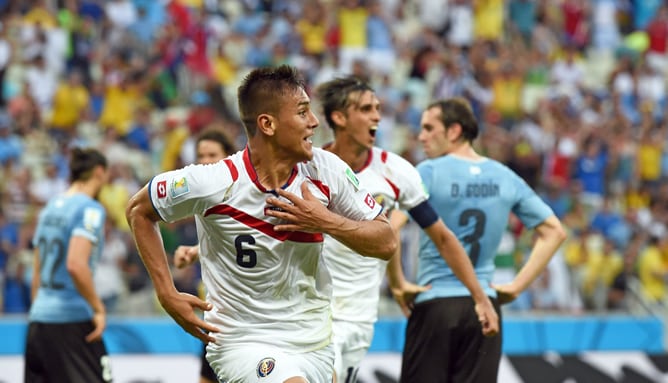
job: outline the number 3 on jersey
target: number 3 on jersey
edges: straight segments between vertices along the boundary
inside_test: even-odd
[[[480,245],[479,240],[484,234],[486,219],[485,213],[479,209],[467,209],[462,212],[459,218],[459,225],[463,227],[469,225],[473,219],[473,231],[462,238],[462,241],[470,247],[468,253],[474,267],[476,266],[480,253]]]
[[[245,244],[252,245],[256,243],[255,239],[250,235],[241,235],[235,238],[235,242],[236,256],[237,264],[245,268],[252,268],[256,266],[257,262],[257,255],[255,251],[251,249],[242,247]]]

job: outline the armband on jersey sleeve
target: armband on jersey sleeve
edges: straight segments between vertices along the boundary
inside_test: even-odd
[[[429,203],[429,202],[425,200],[419,204],[408,211],[410,215],[418,224],[422,229],[429,227],[439,219],[438,215]]]

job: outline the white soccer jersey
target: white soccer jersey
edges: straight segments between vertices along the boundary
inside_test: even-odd
[[[376,321],[379,297],[378,290],[384,276],[387,262],[379,259],[360,256],[360,255],[331,237],[326,236],[324,248],[325,259],[333,280],[333,318],[339,320],[372,323]],[[428,198],[425,192],[418,172],[408,161],[393,153],[373,147],[366,165],[357,174],[361,187],[369,191],[385,210],[389,211],[397,205],[402,209],[408,210],[420,204]]]
[[[195,214],[197,218],[203,281],[207,291],[208,299],[215,307],[205,314],[205,320],[217,326],[222,331],[216,336],[223,345],[233,347],[237,344],[256,343],[277,345],[287,351],[306,352],[324,347],[329,343],[331,334],[330,298],[331,294],[331,279],[322,259],[323,235],[303,232],[277,232],[272,229],[280,220],[264,215],[267,208],[266,199],[274,194],[260,185],[247,148],[215,164],[207,165],[191,165],[181,169],[160,174],[152,179],[149,186],[152,203],[163,220],[170,222]],[[312,194],[333,211],[354,220],[374,219],[383,209],[368,193],[358,187],[356,178],[348,166],[335,155],[315,148],[313,160],[297,164],[284,189],[300,196],[302,182],[309,182]]]

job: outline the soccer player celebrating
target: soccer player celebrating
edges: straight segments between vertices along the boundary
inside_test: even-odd
[[[208,344],[206,357],[220,381],[255,382],[260,377],[267,383],[328,382],[332,380],[334,353],[331,344],[331,282],[322,257],[323,233],[330,235],[364,255],[389,259],[396,250],[398,240],[380,206],[368,192],[358,187],[358,182],[346,164],[333,154],[313,147],[311,138],[319,122],[312,111],[303,80],[293,67],[282,66],[274,68],[258,68],[248,74],[238,89],[239,111],[248,136],[248,144],[245,149],[213,165],[194,165],[157,175],[130,200],[126,213],[141,257],[152,279],[161,305],[187,332]],[[203,280],[210,303],[177,291],[172,280],[157,224],[160,220],[173,221],[193,215],[198,216],[198,234]],[[202,320],[193,312],[197,307],[206,311]]]
[[[334,133],[334,141],[324,148],[338,155],[355,171],[361,186],[370,191],[374,198],[390,212],[395,206],[407,210],[437,247],[440,254],[450,265],[474,298],[475,304],[475,313],[481,324],[478,328],[481,334],[494,335],[498,332],[498,317],[491,302],[478,282],[470,261],[463,248],[451,231],[445,226],[427,200],[418,172],[409,162],[397,155],[374,146],[376,129],[380,119],[380,103],[373,89],[366,83],[352,76],[332,80],[317,87],[317,97],[322,105],[325,118]],[[325,242],[325,259],[333,280],[333,294],[334,342],[336,354],[335,367],[339,382],[355,382],[359,365],[371,344],[379,299],[380,289],[387,262],[377,259],[362,257],[354,250],[327,235]],[[418,287],[405,284],[401,287],[406,291],[416,292]]]

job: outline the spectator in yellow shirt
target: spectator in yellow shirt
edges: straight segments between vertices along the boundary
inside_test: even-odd
[[[648,186],[653,189],[658,186],[662,172],[661,165],[661,159],[664,148],[665,133],[665,129],[656,129],[652,123],[649,123],[642,127],[643,131],[637,150],[637,171],[642,184]]]
[[[58,86],[54,95],[51,119],[50,125],[53,133],[58,136],[68,139],[74,134],[78,124],[85,116],[89,102],[89,92],[83,84],[83,79],[81,73],[77,71],[72,71],[67,76],[66,80],[61,82]]]
[[[138,74],[132,75],[132,78],[128,78],[129,74],[124,72],[123,77],[118,85],[114,84],[108,85],[105,91],[104,104],[99,121],[100,126],[110,127],[116,130],[117,134],[122,137],[128,133],[134,114],[134,108],[139,104],[142,97]]]
[[[498,41],[502,36],[504,24],[504,0],[473,0],[474,10],[474,36],[478,39],[493,41]]]
[[[652,304],[660,304],[665,303],[667,296],[666,284],[668,280],[668,236],[662,235],[661,237],[655,236],[651,237],[647,246],[642,252],[639,258],[639,276],[641,287],[641,291],[645,298]]]
[[[326,41],[327,27],[323,5],[317,0],[312,2],[308,2],[304,5],[303,16],[297,23],[295,27],[296,31],[300,36],[303,50],[307,55],[319,58],[325,53],[326,47]]]
[[[607,307],[608,294],[613,282],[615,278],[622,270],[624,266],[623,256],[615,247],[614,243],[609,239],[604,239],[603,245],[588,249],[586,260],[584,266],[584,278],[582,288],[583,296],[586,305],[590,308],[597,310],[603,310]]]
[[[189,134],[188,130],[179,118],[172,116],[168,116],[165,121],[164,125],[165,129],[164,138],[164,146],[161,164],[161,171],[167,171],[176,169],[182,166],[180,155],[182,147]]]
[[[36,0],[34,4],[29,10],[23,17],[23,22],[27,24],[36,25],[40,25],[45,28],[52,28],[57,25],[57,21],[55,16],[49,9],[47,5],[45,0]]]
[[[339,70],[345,73],[351,73],[355,61],[364,60],[367,50],[367,43],[366,28],[359,26],[366,26],[369,13],[367,9],[362,5],[360,0],[344,0],[338,12],[339,44]]]
[[[502,125],[505,129],[510,130],[515,122],[521,117],[522,110],[521,105],[521,98],[524,85],[524,80],[522,76],[518,74],[512,63],[504,63],[501,67],[499,72],[494,78],[492,84],[493,99],[491,107],[502,115]]]

